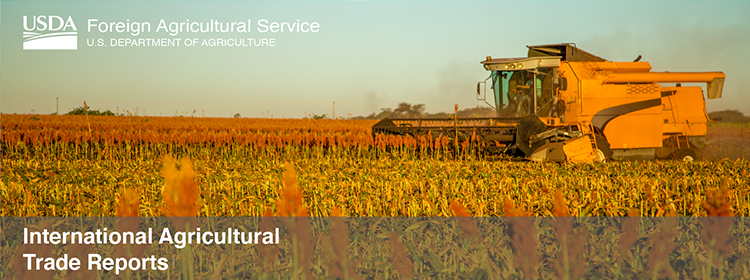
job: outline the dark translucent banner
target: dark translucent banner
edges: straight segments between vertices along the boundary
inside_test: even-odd
[[[556,278],[560,279],[649,278],[746,278],[750,276],[748,257],[749,222],[744,218],[443,218],[438,217],[406,218],[6,218],[2,219],[1,264],[0,279],[49,279],[53,277],[68,279],[242,279],[401,279],[424,278],[457,279]]]

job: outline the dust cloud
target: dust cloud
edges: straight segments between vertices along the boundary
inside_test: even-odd
[[[382,107],[384,103],[383,97],[382,97],[376,92],[371,90],[367,92],[364,96],[364,101],[366,102],[365,109],[365,115],[372,113],[378,113]]]
[[[750,127],[737,127],[728,126],[724,127],[709,127],[707,135],[709,144],[702,149],[700,157],[709,160],[720,160],[724,159],[735,160],[741,158],[746,159],[750,159]]]
[[[484,105],[484,103],[476,100],[476,84],[486,76],[487,72],[483,69],[479,63],[461,62],[454,60],[450,60],[445,66],[437,71],[438,85],[437,92],[437,96],[431,96],[428,100],[433,104],[440,108],[446,108],[441,111],[452,111],[454,104],[458,103],[462,108],[470,107],[474,107],[478,105]]]

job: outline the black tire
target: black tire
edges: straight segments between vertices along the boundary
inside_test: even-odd
[[[547,128],[546,124],[540,120],[537,116],[533,115],[528,115],[521,120],[517,125],[516,138],[516,145],[519,150],[527,157],[531,155],[534,151],[546,143],[543,142],[538,142],[531,145],[529,142],[529,137],[531,136],[545,131]]]
[[[671,158],[677,160],[685,161],[686,162],[690,162],[698,159],[697,153],[694,150],[690,149],[680,149],[674,152],[673,151]]]
[[[612,151],[609,143],[605,136],[600,134],[595,134],[595,138],[597,146],[598,149],[601,150],[605,157],[605,159],[611,159],[613,155],[613,151]]]

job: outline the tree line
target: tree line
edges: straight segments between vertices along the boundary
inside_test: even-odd
[[[393,109],[389,108],[381,108],[380,112],[376,112],[366,116],[360,116],[352,117],[352,119],[372,119],[395,118],[450,118],[454,116],[455,112],[451,113],[442,112],[434,113],[430,113],[426,112],[425,104],[412,104],[405,102],[400,102],[397,107]],[[457,117],[490,117],[495,116],[495,111],[489,107],[478,106],[473,108],[468,108],[462,109],[457,112]]]

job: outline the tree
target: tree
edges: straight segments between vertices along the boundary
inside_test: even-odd
[[[376,115],[374,113],[367,117],[369,118],[376,119],[381,119],[392,116],[393,114],[393,110],[389,108],[381,108],[381,112]]]
[[[426,111],[425,106],[425,104],[417,104],[412,106],[412,112],[416,115],[413,117],[422,117],[424,116]]]
[[[397,108],[393,110],[393,115],[395,115],[399,117],[407,115],[411,112],[411,104],[404,102],[398,104]]]
[[[102,112],[95,110],[86,109],[86,108],[82,106],[83,107],[78,107],[67,113],[65,114],[68,115],[91,115],[96,116],[100,115],[109,116],[114,116],[115,114],[109,110]]]
[[[738,110],[725,110],[721,111],[717,111],[708,113],[709,118],[716,121],[729,122],[738,122],[736,123],[750,122],[750,117],[746,116]]]
[[[398,104],[397,108],[393,110],[393,115],[396,117],[414,118],[423,117],[425,113],[425,105],[423,104],[412,105],[411,103],[403,102]]]

